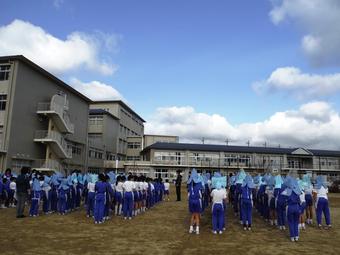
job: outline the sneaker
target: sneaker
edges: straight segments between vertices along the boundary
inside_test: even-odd
[[[95,220],[95,224],[98,224],[97,220],[96,222]]]
[[[247,229],[247,227],[242,228],[246,231]]]
[[[322,226],[320,223],[318,226],[321,230]]]
[[[300,237],[295,237],[295,242],[297,242],[299,238]]]
[[[213,235],[214,233],[216,236],[217,232],[218,231],[213,231]]]
[[[248,231],[251,231],[251,227],[248,227]]]
[[[295,238],[293,237],[291,237],[291,241],[294,242],[295,242]]]
[[[224,231],[227,229],[224,227],[223,230]]]
[[[196,226],[196,234],[199,234],[199,226]]]
[[[127,220],[127,217],[124,217],[124,220]]]
[[[220,236],[223,232],[221,231],[219,231]]]
[[[133,218],[129,217],[128,219],[131,220]]]
[[[286,227],[284,226],[281,227],[283,228],[281,229],[286,230]]]
[[[193,233],[193,226],[190,226],[189,231],[190,234]]]

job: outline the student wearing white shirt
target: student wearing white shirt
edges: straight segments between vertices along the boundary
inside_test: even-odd
[[[298,227],[300,228],[298,229],[305,229],[305,223],[304,214],[306,207],[305,193],[303,188],[301,185],[300,189],[301,187],[300,202],[300,222]]]
[[[316,201],[315,205],[316,209],[316,213],[317,223],[320,228],[322,227],[322,214],[324,214],[325,219],[327,227],[327,229],[331,227],[329,206],[327,192],[328,194],[328,189],[325,176],[318,176],[316,182],[317,180],[316,187]]]
[[[164,193],[165,197],[164,195],[164,201],[166,198],[168,202],[169,200],[170,185],[168,178],[167,180],[166,178],[164,185]]]
[[[16,178],[12,177],[10,179],[11,182],[10,183],[9,203],[9,207],[15,207],[16,195],[16,184],[15,179]]]
[[[128,180],[124,182],[123,187],[122,185],[124,192],[124,198],[123,209],[124,219],[128,219],[126,218],[128,217],[130,221],[132,218],[132,214],[133,210],[134,202],[133,192],[135,188],[135,185],[133,181],[132,182],[133,177],[134,176],[130,175],[128,176]]]
[[[97,180],[97,175],[93,174],[88,177],[88,182],[87,187],[88,191],[87,198],[87,217],[90,217],[94,215],[95,194],[95,183]]]
[[[115,215],[121,215],[122,208],[123,196],[123,186],[125,178],[124,176],[118,176],[117,179],[115,189]]]
[[[211,194],[212,200],[212,217],[213,233],[216,234],[218,233],[221,234],[224,226],[224,207],[225,201],[227,197],[225,188],[223,190],[221,183],[216,183],[216,188],[212,190]]]

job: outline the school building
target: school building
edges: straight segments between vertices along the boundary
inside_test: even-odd
[[[121,100],[99,101],[93,101],[80,93],[67,84],[23,56],[5,56],[0,58],[0,171],[10,168],[17,173],[22,166],[28,166],[39,170],[69,172],[75,169],[98,172],[108,170],[114,170],[118,172],[130,172],[147,175],[151,177],[159,176],[171,179],[175,178],[176,170],[182,170],[185,179],[193,167],[200,172],[220,170],[226,174],[242,168],[250,172],[280,171],[286,173],[291,170],[296,170],[301,173],[309,172],[326,174],[332,179],[340,178],[340,151],[319,150],[302,148],[282,148],[179,143],[179,136],[171,136],[144,134],[144,126],[145,120]]]

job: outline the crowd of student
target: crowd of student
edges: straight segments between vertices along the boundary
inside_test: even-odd
[[[3,208],[17,206],[17,217],[20,218],[24,217],[23,212],[25,203],[29,204],[29,216],[34,217],[38,217],[41,211],[45,214],[56,213],[64,215],[78,209],[84,205],[86,209],[86,213],[87,217],[93,217],[95,224],[100,224],[114,215],[118,216],[122,215],[125,219],[129,219],[149,209],[166,198],[169,200],[169,193],[170,185],[167,179],[164,184],[161,178],[152,179],[145,176],[126,175],[117,175],[113,172],[97,174],[91,173],[83,174],[77,170],[66,177],[56,172],[50,176],[34,170],[30,172],[28,168],[23,168],[20,176],[13,176],[9,168],[0,179],[0,207]],[[27,196],[22,196],[23,193],[27,193]]]
[[[313,211],[316,210],[316,223],[319,228],[322,228],[322,214],[324,214],[327,229],[331,227],[329,206],[328,201],[328,184],[325,176],[317,176],[313,185],[311,176],[305,173],[300,180],[292,174],[284,177],[279,174],[275,175],[268,174],[253,176],[247,174],[241,169],[236,175],[230,175],[227,183],[227,177],[217,173],[211,178],[209,173],[202,175],[198,174],[196,170],[192,171],[187,185],[189,202],[189,210],[191,214],[191,219],[189,233],[194,233],[199,234],[200,217],[204,210],[211,202],[212,216],[212,228],[214,234],[222,234],[226,227],[226,208],[228,201],[232,206],[233,210],[244,230],[252,230],[252,222],[253,208],[255,208],[259,214],[264,220],[282,231],[286,229],[286,224],[288,224],[291,241],[298,241],[300,232],[306,228],[306,224],[309,225],[313,223]]]

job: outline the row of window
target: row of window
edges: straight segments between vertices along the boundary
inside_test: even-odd
[[[122,109],[121,110],[121,115],[124,115],[128,118],[132,120],[138,125],[141,127],[143,127],[143,124],[139,121],[134,116],[129,114],[129,113]]]
[[[89,150],[89,156],[90,158],[99,159],[103,159],[103,152],[93,150]]]
[[[140,161],[140,156],[127,156],[126,159],[128,161]]]
[[[6,94],[0,94],[0,111],[4,111],[6,110],[7,96]]]
[[[101,115],[92,115],[94,116],[89,116],[89,125],[103,125],[103,116]]]
[[[132,130],[131,130],[123,125],[121,123],[120,126],[120,134],[123,134],[125,136],[138,136],[138,133],[137,133]]]

